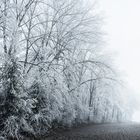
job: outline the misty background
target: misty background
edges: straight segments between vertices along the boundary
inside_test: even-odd
[[[125,80],[125,85],[127,94],[129,98],[125,98],[128,100],[130,98],[132,106],[135,106],[136,110],[134,109],[137,112],[133,113],[138,115],[134,115],[133,119],[138,121],[140,117],[140,87],[139,83],[140,83],[139,78],[140,80],[140,37],[139,39],[140,33],[140,7],[139,9],[140,1],[138,0],[119,0],[115,1],[109,0],[100,0],[98,4],[102,14],[105,18],[104,19],[105,24],[104,25],[104,30],[107,34],[106,39],[108,50],[109,52],[113,52],[114,58],[114,62],[121,72],[121,74]]]

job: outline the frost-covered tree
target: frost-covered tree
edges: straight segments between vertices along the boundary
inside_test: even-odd
[[[90,11],[90,7],[85,7],[85,0],[6,0],[2,0],[0,3],[0,45],[1,49],[0,58],[0,129],[0,135],[6,139],[22,139],[28,137],[33,137],[37,138],[47,135],[52,130],[58,127],[70,127],[85,122],[97,122],[120,121],[125,117],[123,108],[125,108],[120,102],[120,95],[112,90],[117,87],[116,76],[109,63],[109,59],[107,62],[102,55],[102,47],[100,20],[96,12],[95,6],[92,11]]]

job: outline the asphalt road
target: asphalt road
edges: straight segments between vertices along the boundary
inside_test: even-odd
[[[78,128],[74,128],[68,131],[62,132],[57,133],[55,136],[45,139],[46,140],[140,140],[140,124],[136,123],[117,123],[112,124],[100,124],[94,125],[96,124],[86,125]]]

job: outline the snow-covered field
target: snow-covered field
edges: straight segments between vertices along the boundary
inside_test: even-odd
[[[79,128],[72,129],[72,130],[60,133],[55,136],[51,138],[47,138],[46,140],[140,140],[140,124],[132,123],[122,123],[118,124],[106,124],[90,125]]]

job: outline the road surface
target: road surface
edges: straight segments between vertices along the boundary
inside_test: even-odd
[[[118,124],[101,124],[93,125],[93,124],[77,128],[72,129],[68,131],[62,132],[60,132],[54,136],[46,139],[44,140],[140,140],[140,124],[136,123],[120,123]]]

